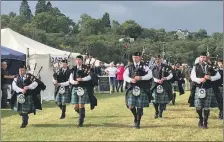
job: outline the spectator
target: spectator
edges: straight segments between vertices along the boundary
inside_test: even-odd
[[[124,64],[120,63],[122,64],[118,67],[117,72],[117,76],[118,84],[117,91],[118,93],[120,88],[121,88],[121,92],[123,92],[123,85],[124,81],[123,77],[124,69]]]
[[[11,92],[11,81],[9,81],[15,77],[16,76],[10,76],[7,69],[7,64],[6,62],[2,62],[1,65],[1,87],[2,93],[1,104],[1,108],[6,108],[8,107],[7,102],[8,96],[11,95],[7,93],[10,92]]]
[[[106,72],[110,79],[110,83],[112,87],[112,92],[116,91],[115,90],[116,80],[117,69],[118,68],[114,67],[114,63],[110,63],[110,67],[109,67],[104,71]]]

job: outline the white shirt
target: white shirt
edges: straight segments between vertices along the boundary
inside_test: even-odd
[[[108,72],[108,76],[111,77],[116,77],[117,72],[117,68],[115,67],[109,67],[104,71]]]
[[[14,78],[13,82],[12,83],[12,89],[17,92],[17,93],[22,92],[23,88],[19,88],[16,84],[17,80],[17,78]],[[29,85],[28,88],[30,90],[34,90],[38,85],[39,84],[35,81]],[[23,77],[23,81],[24,80],[27,78]]]
[[[152,72],[149,68],[148,66],[143,66],[145,72],[149,72],[144,76],[141,76],[142,79],[140,80],[150,80],[152,77]],[[132,78],[129,77],[129,68],[125,69],[123,76],[124,80],[125,81],[129,83],[131,82]],[[140,62],[138,63],[134,63],[135,66],[140,64]]]
[[[194,66],[191,72],[191,76],[190,77],[192,81],[198,83],[196,84],[201,84],[200,80],[201,79],[196,77],[196,73],[195,66]],[[221,76],[218,71],[215,75],[216,76],[211,76],[211,81],[215,81],[221,79]]]

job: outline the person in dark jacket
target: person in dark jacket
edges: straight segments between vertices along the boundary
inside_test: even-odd
[[[216,104],[213,104],[212,99],[215,96],[214,91],[212,86],[212,82],[213,82],[220,79],[221,77],[219,73],[220,72],[215,72],[215,74],[214,75],[210,75],[209,72],[209,66],[207,62],[206,64],[207,59],[207,55],[206,52],[202,52],[200,55],[199,59],[199,63],[196,64],[193,68],[191,74],[191,80],[196,83],[195,84],[196,87],[194,99],[194,106],[196,107],[196,111],[198,114],[199,118],[198,127],[201,128],[207,129],[208,127],[208,120],[210,112],[210,107],[214,106]],[[216,103],[218,102],[213,102]]]

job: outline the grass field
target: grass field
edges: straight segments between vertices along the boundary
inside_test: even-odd
[[[59,119],[61,113],[58,107],[52,102],[45,102],[43,105],[43,111],[38,111],[36,116],[30,114],[29,125],[24,129],[20,129],[21,121],[21,117],[12,111],[10,110],[1,110],[1,132],[2,134],[1,139],[4,141],[74,141],[223,141],[223,121],[218,119],[218,109],[212,109],[209,121],[209,129],[206,130],[197,128],[198,119],[194,108],[189,108],[187,102],[189,94],[186,94],[182,96],[177,96],[177,101],[175,106],[171,105],[168,105],[162,119],[154,119],[154,109],[152,105],[148,108],[144,108],[144,114],[141,123],[141,129],[133,129],[133,117],[130,111],[126,107],[124,101],[124,94],[115,94],[111,95],[105,94],[96,94],[98,101],[98,105],[92,112],[89,108],[89,105],[87,105],[85,122],[84,123],[85,126],[81,128],[77,128],[78,114],[73,110],[71,104],[67,108],[67,114],[66,119],[62,120]]]

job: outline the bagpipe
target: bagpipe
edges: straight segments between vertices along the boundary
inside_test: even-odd
[[[96,69],[95,64],[97,59],[94,60],[92,64],[91,65],[92,57],[88,54],[87,53],[84,61],[84,64],[86,67],[84,71],[84,74],[92,76],[91,77],[91,85],[93,86],[97,86],[98,84],[99,77],[98,77],[96,72],[95,71],[95,67]],[[89,59],[89,61],[86,65],[86,60]]]
[[[41,78],[40,73],[43,68],[43,67],[42,65],[36,75],[34,75],[37,65],[37,63],[35,63],[34,70],[33,69],[33,74],[29,73],[26,73],[25,76],[26,79],[24,81],[24,85],[27,86],[33,83],[34,81],[38,83],[38,85],[35,90],[36,90],[39,94],[42,89],[44,91],[46,89],[46,85],[41,81]]]

